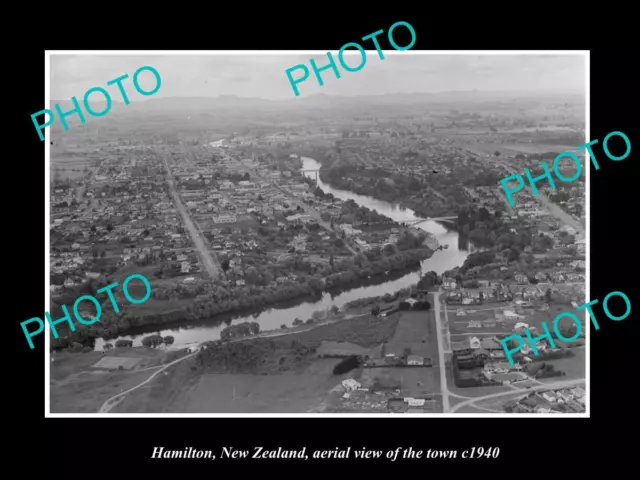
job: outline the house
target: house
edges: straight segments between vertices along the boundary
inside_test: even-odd
[[[346,379],[341,382],[346,391],[351,391],[356,390],[361,387],[360,383],[353,379]]]
[[[481,343],[480,339],[474,336],[469,339],[470,348],[475,349],[477,349],[481,347]]]
[[[547,278],[547,277],[544,273],[540,272],[538,272],[537,274],[536,272],[535,278],[540,282],[544,282]]]
[[[540,393],[540,396],[545,400],[550,403],[552,403],[556,402],[556,396],[554,392],[550,391],[546,392],[544,392]]]
[[[482,325],[480,321],[470,321],[468,325],[466,326],[469,328],[482,328]]]
[[[504,310],[503,314],[504,314],[505,319],[510,320],[514,320],[518,319],[523,318],[523,317],[510,310]]]
[[[231,223],[235,223],[237,220],[237,216],[234,214],[219,214],[221,215],[213,216],[212,218],[214,223],[219,224]]]
[[[409,355],[407,358],[407,364],[410,365],[423,365],[424,363],[424,358],[419,356],[413,355]]]
[[[517,274],[514,278],[517,284],[522,285],[530,284],[526,276],[521,274]]]
[[[181,263],[181,273],[189,273],[191,268],[189,262],[185,261],[184,261],[182,262]]]
[[[509,372],[511,368],[508,362],[494,361],[496,362],[488,362],[484,364],[483,370],[488,373],[492,374],[507,373]]]

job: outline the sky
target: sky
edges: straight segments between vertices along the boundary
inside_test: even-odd
[[[136,96],[136,100],[170,97],[213,97],[225,95],[271,99],[290,99],[295,97],[285,71],[298,64],[305,64],[311,72],[307,80],[298,84],[301,96],[323,93],[329,95],[375,95],[393,93],[436,92],[457,90],[555,92],[585,93],[585,56],[581,54],[559,55],[504,54],[468,55],[398,54],[393,51],[385,51],[383,61],[374,50],[368,52],[366,64],[358,72],[348,72],[341,67],[336,52],[332,52],[341,73],[341,78],[337,79],[331,69],[321,72],[325,85],[319,87],[309,63],[312,57],[319,67],[329,64],[327,55],[295,54],[252,55],[236,54],[158,55],[52,54],[50,58],[51,100],[68,100],[75,95],[80,101],[89,87],[102,86],[112,93],[113,100],[120,100],[117,85],[106,86],[107,82],[126,73],[131,77],[123,82],[126,91]],[[153,96],[143,97],[135,92],[132,82],[133,73],[140,67],[146,65],[154,67],[162,78],[161,88]],[[152,73],[145,70],[139,77],[142,89],[151,90],[155,84]],[[357,66],[360,60],[359,51],[344,56],[347,65]],[[296,79],[302,72],[297,70],[292,73]]]

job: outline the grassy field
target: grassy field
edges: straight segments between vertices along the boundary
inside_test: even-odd
[[[112,357],[132,357],[141,359],[133,371],[121,370],[111,371],[91,368],[104,356],[100,352],[78,353],[61,352],[54,355],[54,361],[51,365],[50,400],[52,413],[95,413],[108,398],[136,385],[148,378],[153,373],[151,370],[139,371],[177,358],[178,353],[144,348],[128,348],[114,350],[105,355]]]
[[[148,386],[132,393],[113,410],[119,412],[219,412],[236,413],[273,412],[303,412],[321,409],[321,400],[327,392],[345,378],[353,378],[357,371],[348,372],[340,376],[332,374],[333,367],[341,360],[335,359],[318,359],[308,348],[316,348],[324,341],[350,342],[366,348],[376,346],[393,335],[398,321],[398,316],[378,319],[369,316],[345,320],[298,333],[208,347],[204,366],[198,364],[197,359],[190,359],[180,363],[169,370],[167,375],[161,375]]]
[[[571,350],[576,356],[552,360],[545,360],[546,363],[553,365],[556,370],[565,372],[566,376],[561,377],[560,380],[565,380],[584,379],[586,376],[586,348],[575,348]],[[559,376],[554,378],[540,379],[543,383],[547,383],[551,381],[559,381]]]
[[[316,409],[328,392],[344,378],[349,378],[348,373],[343,376],[333,376],[332,370],[336,363],[335,359],[315,360],[307,367],[299,371],[290,371],[275,375],[210,374],[200,376],[197,381],[178,395],[164,408],[163,412],[192,413],[303,413]]]

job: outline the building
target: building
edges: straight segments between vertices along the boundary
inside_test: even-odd
[[[219,214],[221,215],[213,216],[213,222],[217,224],[231,223],[235,223],[237,220],[237,216],[234,214]]]
[[[424,358],[419,356],[413,355],[409,355],[407,358],[407,364],[410,365],[424,365]]]

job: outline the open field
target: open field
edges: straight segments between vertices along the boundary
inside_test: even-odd
[[[575,355],[574,357],[569,357],[551,360],[545,360],[545,362],[554,366],[555,370],[566,372],[566,376],[562,376],[562,380],[572,380],[586,377],[586,348],[573,348],[572,351]],[[545,383],[557,381],[557,377],[555,378],[538,379],[542,382]]]
[[[317,408],[329,391],[343,379],[349,377],[349,373],[341,376],[333,376],[332,369],[339,360],[333,359],[318,359],[301,371],[291,371],[273,375],[219,374],[206,374],[199,377],[198,381],[176,397],[163,411],[168,412],[205,413],[209,412],[224,413],[304,413]]]
[[[54,361],[51,365],[50,401],[52,413],[96,413],[102,405],[108,398],[136,385],[149,377],[151,368],[180,357],[181,352],[172,352],[160,350],[143,348],[126,348],[116,349],[103,356],[100,352],[78,353],[61,352],[53,355]],[[116,358],[136,364],[132,370],[113,370],[94,368],[93,365],[106,358]]]
[[[353,378],[358,375],[359,369],[340,375],[332,375],[332,369],[341,359],[318,359],[313,349],[318,348],[324,341],[349,342],[366,348],[373,347],[393,335],[399,317],[379,318],[369,316],[344,320],[298,333],[223,344],[208,344],[201,361],[194,357],[172,367],[147,385],[127,395],[122,402],[114,407],[113,412],[214,412],[221,413],[292,412],[303,412],[323,409],[321,400],[330,390],[346,378]],[[409,370],[432,370],[428,369],[404,369]]]

